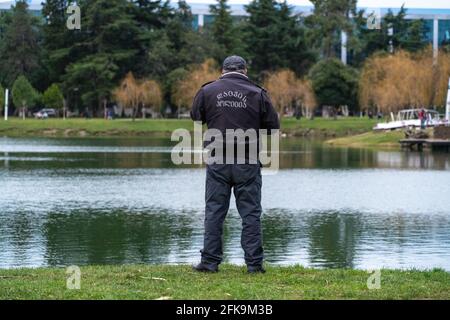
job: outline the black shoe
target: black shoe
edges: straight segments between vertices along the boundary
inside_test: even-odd
[[[203,272],[208,272],[213,273],[218,272],[218,266],[216,265],[210,265],[200,262],[202,263],[200,263],[196,265],[192,266],[192,268],[194,271]]]
[[[261,273],[263,274],[267,271],[261,266],[248,266],[247,268],[247,272],[250,274],[254,274]]]

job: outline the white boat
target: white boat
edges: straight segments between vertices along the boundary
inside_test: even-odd
[[[393,130],[403,128],[421,128],[421,121],[419,118],[419,112],[423,109],[406,109],[398,112],[396,117],[392,112],[391,115],[392,121],[389,122],[379,123],[372,130]],[[438,112],[434,110],[424,109],[425,113],[425,120],[426,118],[425,127],[432,127],[445,124],[448,121],[442,120]]]

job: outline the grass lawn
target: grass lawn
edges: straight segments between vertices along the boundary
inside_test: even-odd
[[[294,118],[283,118],[281,124],[282,130],[291,132],[314,131],[318,133],[322,132],[326,135],[331,136],[329,135],[343,136],[371,131],[378,121],[373,119],[354,117],[348,117],[346,118],[339,118],[336,120],[324,118],[315,118],[311,120],[304,118],[297,120]]]
[[[118,119],[111,121],[100,119],[82,119],[78,118],[64,120],[60,119],[47,119],[45,120],[11,118],[7,121],[0,120],[0,135],[7,136],[81,136],[103,135],[105,136],[130,135],[147,135],[159,133],[168,134],[178,128],[185,128],[189,130],[193,130],[193,124],[191,120],[187,119],[137,119],[135,122],[130,119]],[[318,118],[311,120],[305,119],[297,120],[293,118],[283,118],[281,125],[283,132],[301,135],[338,136],[360,133],[369,131],[377,121],[364,118],[341,118],[337,120]]]
[[[23,120],[15,118],[11,118],[7,121],[0,120],[0,134],[12,136],[49,135],[136,135],[148,133],[168,133],[178,128],[182,128],[193,129],[193,123],[188,119],[171,119],[143,120],[141,119],[134,121],[130,119],[118,119],[110,121],[102,119],[82,119],[78,118],[70,119],[48,119],[44,120],[32,119]]]
[[[89,266],[81,268],[81,290],[67,290],[66,285],[67,276],[63,268],[16,269],[0,270],[0,299],[450,299],[450,273],[438,269],[430,271],[412,271],[381,270],[381,288],[369,290],[367,286],[368,273],[360,270],[342,269],[321,270],[304,268],[300,266],[284,267],[268,266],[266,274],[247,275],[243,266],[223,265],[220,272],[216,274],[204,274],[192,272],[190,266],[148,265],[128,265],[126,266]]]
[[[404,138],[404,131],[374,132],[372,131],[361,134],[333,139],[325,141],[327,144],[332,145],[338,146],[357,147],[382,147],[391,148],[393,147],[398,148],[400,147],[399,140]]]

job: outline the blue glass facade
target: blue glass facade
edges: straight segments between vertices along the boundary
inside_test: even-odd
[[[214,20],[214,16],[209,14],[204,14],[203,17],[203,25],[206,27],[212,24]],[[199,15],[194,13],[193,18],[194,16],[192,24],[194,29],[198,31]],[[234,22],[238,22],[243,19],[245,18],[245,16],[239,15],[233,15],[232,18]]]
[[[439,30],[438,41],[440,46],[443,45],[450,44],[450,20],[439,20]]]
[[[423,21],[425,22],[424,23],[426,32],[425,33],[425,37],[424,41],[431,43],[433,42],[433,20],[427,19]]]
[[[193,15],[192,26],[194,30],[198,30],[199,22],[199,16],[197,15]]]
[[[204,18],[204,25],[206,26],[210,25],[213,21],[214,20],[214,16],[212,15],[205,15]]]

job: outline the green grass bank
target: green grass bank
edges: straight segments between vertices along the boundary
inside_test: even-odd
[[[67,277],[66,270],[62,268],[16,269],[0,270],[0,299],[450,299],[450,273],[438,269],[430,271],[398,270],[381,270],[380,289],[368,289],[367,281],[370,274],[363,270],[341,269],[329,269],[323,270],[304,268],[300,266],[282,267],[268,266],[266,274],[248,275],[244,266],[223,265],[220,272],[215,274],[194,273],[188,265],[128,265],[124,266],[93,266],[81,267],[81,290],[69,290],[66,286]]]
[[[20,137],[37,136],[76,136],[80,137],[89,136],[148,136],[161,134],[168,135],[174,130],[180,128],[185,128],[191,131],[193,130],[193,124],[191,120],[187,119],[138,119],[134,121],[127,119],[106,120],[102,119],[85,119],[75,118],[63,120],[64,119],[45,119],[47,120],[10,118],[8,121],[0,120],[0,136]],[[377,121],[364,118],[342,118],[335,120],[331,119],[317,118],[313,120],[305,119],[297,120],[293,118],[283,118],[281,122],[282,132],[292,136],[321,137],[326,137],[330,138],[357,134],[370,131]]]
[[[162,134],[168,134],[178,128],[185,128],[193,131],[193,122],[187,119],[168,119],[144,120],[140,119],[135,121],[128,119],[104,120],[105,119],[85,119],[75,118],[63,120],[64,119],[45,119],[47,120],[10,118],[8,121],[0,120],[0,135],[14,137],[45,136],[76,136],[80,137],[89,136],[132,136]]]
[[[378,132],[370,131],[361,134],[348,136],[327,140],[325,144],[336,146],[354,147],[356,148],[365,147],[372,148],[370,147],[385,148],[400,148],[399,141],[405,137],[404,131],[396,131]]]

